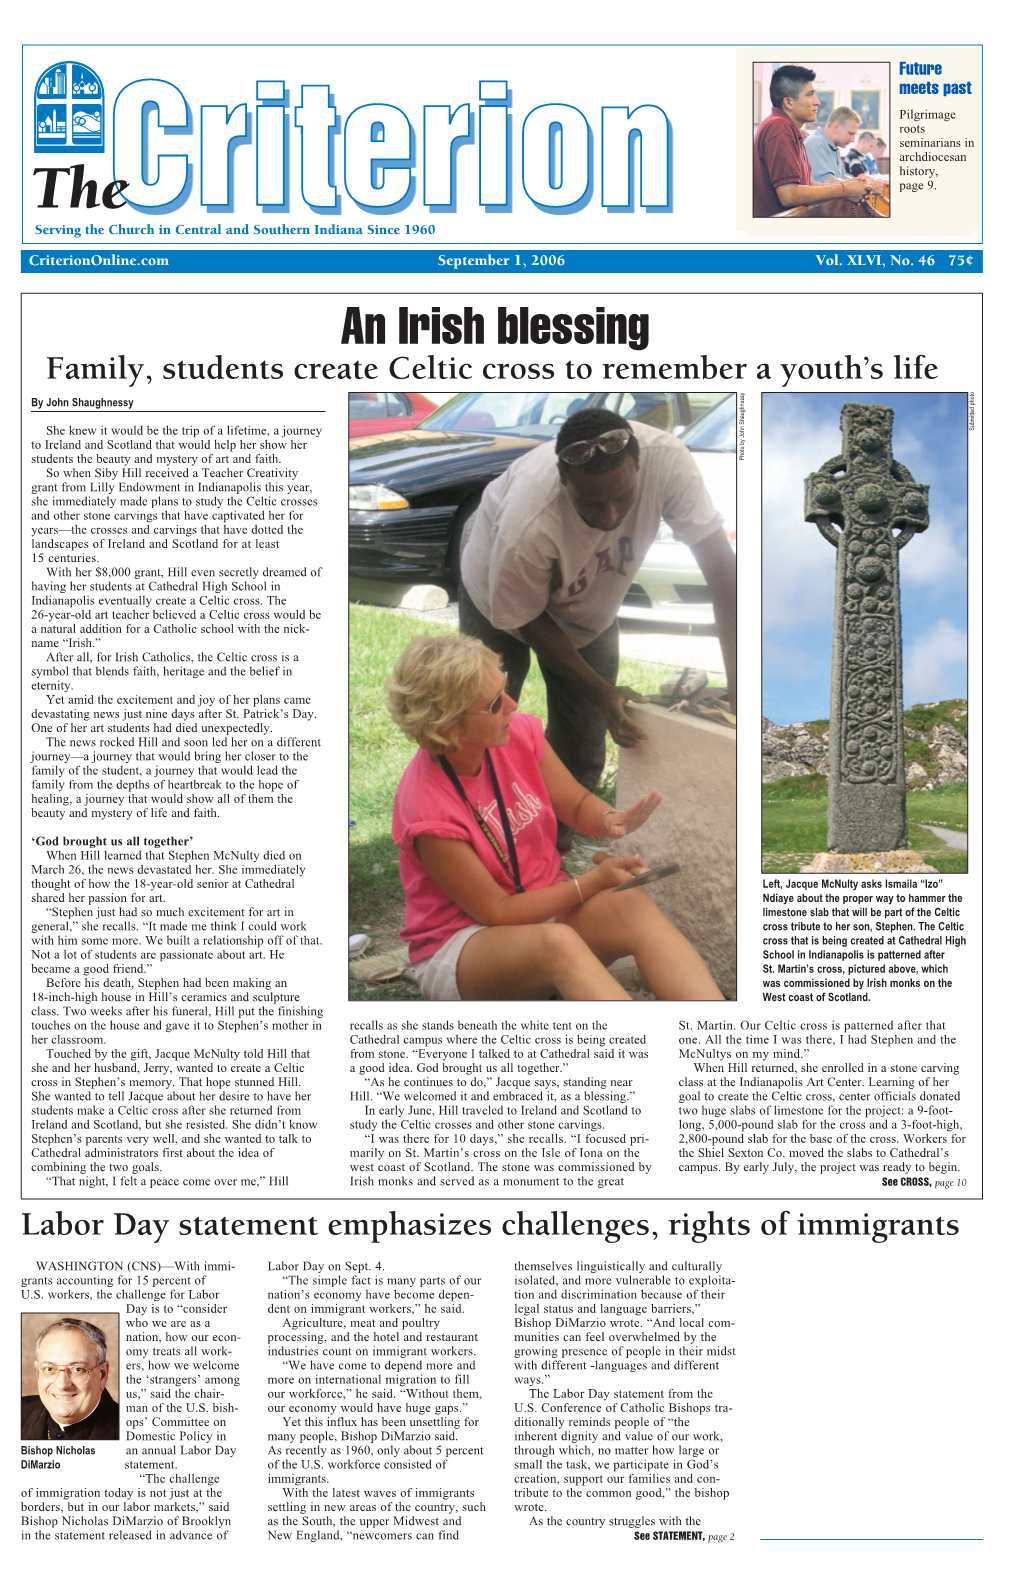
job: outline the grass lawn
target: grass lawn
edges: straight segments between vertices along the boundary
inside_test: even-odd
[[[392,805],[398,780],[415,749],[395,727],[386,711],[383,685],[403,648],[418,634],[443,632],[452,626],[417,619],[386,609],[350,604],[349,816],[357,822],[350,832],[350,933],[364,932],[374,938],[370,955],[396,945],[405,914],[397,852],[391,836]],[[643,693],[656,691],[669,670],[664,666],[622,659],[619,681]],[[420,999],[417,991],[405,981],[369,986],[351,979],[351,1000]],[[521,708],[547,721],[544,683],[534,663],[521,696]],[[607,768],[598,792],[609,803],[614,804],[617,746],[607,738]]]
[[[828,799],[826,778],[818,773],[762,785],[762,870],[767,873],[797,873],[813,856],[826,848]],[[967,785],[957,785],[907,793],[907,816],[910,846],[937,870],[948,875],[967,872],[967,851],[948,849],[935,834],[927,830],[926,824],[965,832],[967,828]]]

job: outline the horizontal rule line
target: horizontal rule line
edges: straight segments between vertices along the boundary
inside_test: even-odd
[[[116,409],[93,413],[108,416],[134,416],[154,414],[214,414],[222,416],[237,415],[326,414],[326,410],[281,408],[259,409],[229,408],[193,408],[181,409],[175,408],[129,409],[123,406]],[[90,414],[90,412],[58,406],[51,409],[33,410],[29,413],[50,416],[64,412],[79,417]]]
[[[477,275],[529,277],[544,279],[580,274],[831,274],[835,262],[846,278],[941,273],[981,273],[983,268],[982,252],[976,251],[967,267],[952,261],[958,254],[941,251],[869,251],[867,267],[849,260],[864,257],[847,243],[834,246],[828,241],[812,251],[761,249],[738,252],[715,250],[656,251],[563,250],[551,243],[542,251],[452,245],[449,250],[429,252],[409,250],[236,250],[218,247],[175,251],[153,248],[36,249],[22,251],[22,273],[86,273],[96,272],[162,274],[436,274],[460,280]]]

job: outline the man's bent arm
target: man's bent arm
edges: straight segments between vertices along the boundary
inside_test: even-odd
[[[577,690],[603,713],[608,728],[616,742],[628,748],[646,738],[645,732],[624,713],[625,702],[634,695],[625,688],[612,686],[598,675],[583,658],[564,632],[546,611],[520,629],[520,633],[536,654],[560,676],[576,686]]]
[[[864,197],[868,188],[865,180],[850,177],[819,185],[782,184],[775,187],[776,196],[782,205],[787,208],[834,200],[844,196],[853,201],[859,201]]]
[[[706,584],[714,607],[716,624],[726,673],[730,705],[735,714],[737,707],[736,617],[736,558],[723,530],[718,530],[691,546],[691,550],[705,577]]]

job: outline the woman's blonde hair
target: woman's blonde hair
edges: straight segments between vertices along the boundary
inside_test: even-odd
[[[386,686],[388,710],[395,723],[411,740],[432,754],[441,754],[455,747],[455,740],[441,730],[449,730],[464,716],[474,701],[486,670],[503,671],[499,657],[473,637],[449,635],[421,635],[412,641],[402,653]]]

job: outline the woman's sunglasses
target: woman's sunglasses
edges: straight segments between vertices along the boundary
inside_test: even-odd
[[[504,682],[499,692],[490,705],[486,707],[481,711],[471,711],[465,712],[464,716],[475,715],[482,715],[486,714],[495,716],[499,713],[506,690],[506,677],[504,677]]]

